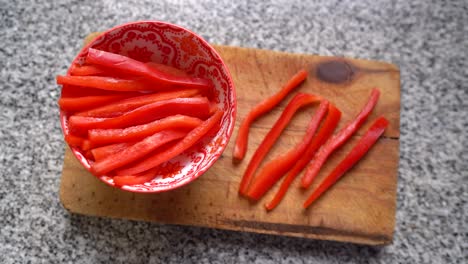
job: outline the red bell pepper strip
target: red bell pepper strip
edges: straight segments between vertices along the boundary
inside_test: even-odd
[[[122,72],[128,73],[148,78],[157,86],[164,87],[183,86],[189,88],[189,87],[196,88],[205,88],[210,87],[210,83],[207,79],[177,76],[160,71],[144,63],[125,56],[100,50],[89,48],[86,59],[87,63],[100,65],[106,67],[113,68]]]
[[[304,153],[297,161],[289,172],[288,172],[279,189],[272,200],[268,203],[265,206],[267,210],[272,210],[279,204],[286,193],[289,187],[298,174],[299,174],[313,157],[315,153],[328,139],[333,133],[338,124],[341,117],[341,111],[331,104],[330,104],[327,116],[325,120],[317,134],[309,145]]]
[[[88,96],[99,96],[120,95],[124,95],[129,97],[132,96],[141,95],[141,93],[139,92],[123,92],[104,90],[91,88],[87,87],[83,87],[71,85],[63,85],[63,87],[61,91],[61,98],[72,98]]]
[[[187,134],[183,139],[173,146],[164,151],[155,154],[138,162],[127,168],[123,169],[117,171],[116,175],[132,175],[146,171],[155,167],[175,157],[183,152],[192,146],[197,142],[205,135],[214,127],[218,124],[221,119],[223,112],[218,110],[215,114],[205,121],[199,126],[194,129]]]
[[[116,186],[132,185],[143,184],[152,180],[156,177],[159,170],[159,167],[157,167],[142,173],[135,175],[131,175],[115,176],[113,177],[113,181]]]
[[[82,66],[74,65],[71,67],[70,74],[73,76],[93,76],[100,75],[109,74],[110,72],[104,68],[96,65],[84,65]]]
[[[70,134],[66,135],[65,135],[64,139],[70,146],[75,147],[81,147],[85,139],[81,137]]]
[[[379,89],[373,89],[370,97],[367,103],[355,119],[347,125],[335,135],[327,141],[323,147],[316,153],[314,157],[306,171],[301,180],[301,184],[302,188],[308,188],[319,171],[329,156],[331,154],[342,145],[360,128],[367,118],[377,103],[380,93]]]
[[[119,142],[135,141],[143,138],[155,133],[166,129],[183,128],[191,130],[201,124],[203,121],[197,118],[181,115],[174,115],[145,124],[130,127],[122,129],[93,129],[88,131],[88,135],[91,142],[96,145],[101,145]]]
[[[115,117],[123,114],[124,113],[144,105],[170,99],[191,97],[198,94],[198,90],[194,89],[190,89],[186,90],[182,90],[141,95],[136,97],[130,98],[117,102],[92,109],[84,112],[76,113],[77,116],[104,117]]]
[[[82,144],[81,147],[82,150],[86,151],[90,150],[94,147],[89,139],[84,139]]]
[[[152,62],[147,62],[146,64],[152,68],[161,72],[175,76],[182,77],[189,77],[189,75],[185,72],[179,69],[166,65],[158,63]]]
[[[90,150],[84,152],[84,157],[88,159],[89,160],[93,160],[94,162],[94,158]]]
[[[159,91],[162,89],[159,85],[148,82],[143,81],[139,79],[124,79],[112,77],[104,76],[64,76],[58,75],[56,78],[57,84],[64,85],[71,85],[105,90],[116,91]]]
[[[75,76],[117,76],[117,74],[120,76],[125,75],[122,72],[119,72],[114,69],[111,70],[108,68],[97,65],[82,65],[72,64],[70,71],[70,75]],[[148,62],[147,65],[155,68],[156,69],[166,73],[171,74],[175,76],[190,76],[183,71],[176,68],[172,67],[162,64],[152,62]],[[129,78],[131,75],[126,74]]]
[[[174,130],[164,130],[146,138],[123,150],[107,157],[102,160],[97,161],[91,165],[91,171],[96,175],[103,175],[116,169],[142,158],[158,148],[159,147],[167,143],[185,136],[186,132]]]
[[[383,133],[389,123],[388,120],[383,117],[377,119],[367,131],[365,135],[359,140],[353,148],[341,162],[335,168],[320,184],[317,189],[313,191],[313,192],[305,202],[302,207],[307,208],[315,201],[333,185],[350,169],[363,157],[376,142]]]
[[[260,145],[257,149],[250,161],[244,174],[240,184],[239,193],[243,195],[247,195],[248,188],[251,181],[256,170],[260,164],[263,159],[269,151],[280,135],[289,122],[292,117],[298,109],[309,104],[322,100],[322,98],[317,96],[302,93],[298,93],[288,104],[283,112],[267,135],[265,137]]]
[[[74,112],[77,111],[81,111],[97,107],[101,105],[106,104],[127,98],[129,96],[121,95],[107,95],[105,96],[89,96],[69,98],[60,98],[58,101],[60,108],[65,111],[70,111]]]
[[[253,200],[257,200],[261,198],[297,161],[301,157],[312,140],[317,129],[328,110],[329,102],[325,100],[320,103],[319,108],[310,121],[305,134],[301,142],[299,143],[284,155],[282,155],[274,159],[267,163],[254,179],[250,186],[247,193],[247,197]]]
[[[122,151],[126,149],[135,144],[135,142],[125,142],[121,143],[118,143],[104,146],[96,148],[90,150],[92,154],[92,155],[96,161],[99,161],[109,156]]]
[[[111,118],[97,118],[72,115],[69,119],[69,126],[72,131],[80,131],[99,128],[122,128],[146,123],[169,116],[178,114],[187,115],[204,119],[209,116],[210,106],[208,99],[204,98],[176,98],[145,105],[135,109],[120,116]]]
[[[233,159],[241,161],[244,157],[247,149],[248,141],[248,135],[251,123],[259,117],[268,112],[272,109],[290,93],[293,89],[297,87],[307,78],[308,72],[303,69],[296,74],[283,86],[279,92],[261,102],[254,107],[248,114],[242,122],[239,128],[238,133],[235,144],[233,154]]]

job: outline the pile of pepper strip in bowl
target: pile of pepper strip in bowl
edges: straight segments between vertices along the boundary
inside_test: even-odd
[[[153,62],[149,53],[146,59],[131,52],[142,52],[138,45],[142,44],[132,27],[140,28],[140,34],[150,40],[157,34],[164,34],[169,31],[162,22],[138,22],[121,26],[104,33],[81,51],[65,76],[57,75],[57,83],[63,87],[59,102],[62,125],[65,140],[82,164],[93,174],[110,185],[136,192],[159,192],[179,187],[195,179],[210,167],[223,151],[228,141],[234,125],[235,113],[235,95],[229,74],[219,57],[214,60],[217,79],[205,70],[213,66],[206,62],[206,57],[196,66],[195,71],[184,71],[166,64]],[[128,46],[127,51],[111,52],[100,48],[110,35],[115,36],[119,31],[123,39],[130,37],[136,41]],[[183,57],[187,56],[187,67],[191,67],[198,57],[186,55],[191,51],[184,50],[183,42],[172,48]],[[167,52],[172,52],[148,42],[146,47]],[[200,45],[209,45],[200,38],[194,41]],[[148,25],[148,31],[141,32],[141,25]],[[111,48],[115,45],[123,42],[109,42]],[[180,28],[175,28],[173,32],[180,32]],[[161,31],[156,30],[156,26],[161,26]],[[220,56],[211,52],[210,56]]]
[[[304,93],[297,93],[287,105],[284,111],[264,138],[249,162],[242,178],[239,189],[239,194],[255,201],[263,197],[280,179],[284,177],[283,182],[271,201],[265,204],[266,210],[272,210],[278,206],[295,178],[305,168],[305,172],[301,179],[300,186],[305,189],[309,188],[320,170],[331,154],[348,141],[353,134],[362,126],[374,108],[378,101],[380,93],[379,89],[373,89],[367,103],[355,118],[335,134],[333,134],[341,118],[341,111],[335,106],[321,96]],[[367,131],[346,156],[336,167],[318,186],[304,202],[303,207],[307,208],[329,189],[368,152],[382,134],[389,123],[384,117],[378,117]],[[247,150],[249,128],[254,120],[270,111],[307,78],[308,74],[306,70],[301,70],[284,85],[279,92],[261,102],[251,110],[240,125],[234,148],[233,157],[237,162],[243,159]],[[271,149],[297,110],[301,108],[313,104],[318,104],[318,108],[310,120],[303,139],[289,151],[269,161],[257,172],[262,161]]]

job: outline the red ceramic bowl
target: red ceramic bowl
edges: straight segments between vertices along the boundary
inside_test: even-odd
[[[183,70],[192,76],[210,79],[215,87],[215,101],[224,112],[220,126],[206,135],[200,142],[180,155],[161,165],[161,169],[158,176],[153,180],[144,184],[118,187],[127,191],[149,193],[159,192],[171,190],[187,184],[200,176],[213,165],[223,152],[230,138],[234,127],[236,111],[236,98],[235,89],[229,72],[225,64],[215,49],[199,36],[185,28],[164,22],[154,21],[142,21],[129,23],[115,27],[101,34],[79,52],[73,63],[82,64],[89,48],[91,47],[97,49],[125,55],[143,62],[151,62],[162,63]],[[74,154],[86,169],[90,170],[90,163],[79,149],[71,148]],[[68,117],[65,112],[61,112],[60,117],[64,136],[69,133],[67,121]],[[114,186],[112,177],[104,176],[99,176],[99,179],[108,184]]]

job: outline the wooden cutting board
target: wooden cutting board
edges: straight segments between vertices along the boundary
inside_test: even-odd
[[[226,63],[232,75],[237,92],[238,110],[236,125],[233,136],[223,155],[205,174],[193,183],[173,191],[157,194],[137,194],[124,191],[105,185],[83,168],[70,151],[66,147],[60,190],[60,199],[66,209],[73,213],[97,216],[148,221],[171,224],[189,225],[241,231],[378,245],[389,244],[392,240],[395,223],[396,197],[399,155],[400,78],[399,69],[394,65],[382,62],[299,54],[293,54],[263,50],[221,46],[215,46]],[[244,161],[236,165],[232,163],[233,142],[240,122],[254,105],[274,92],[301,68],[309,69],[309,78],[297,91],[322,95],[340,108],[343,113],[339,128],[352,119],[365,103],[373,86],[381,90],[381,99],[366,123],[353,138],[331,157],[310,189],[304,192],[298,188],[298,178],[281,203],[273,212],[266,212],[263,206],[275,193],[270,191],[259,203],[254,204],[238,196],[237,192],[242,173],[256,148],[290,99],[291,95],[274,110],[254,123],[249,136],[249,149]],[[390,122],[389,128],[370,152],[331,190],[307,210],[303,210],[301,205],[315,187],[348,152],[374,119],[383,114]],[[312,107],[297,114],[269,155],[267,160],[289,149],[302,139],[308,120],[316,108]]]

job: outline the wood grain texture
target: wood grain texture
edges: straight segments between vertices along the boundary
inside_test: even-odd
[[[65,154],[60,191],[60,197],[63,204],[70,212],[88,215],[148,221],[281,235],[378,245],[389,244],[392,240],[395,222],[397,176],[399,152],[400,77],[398,68],[391,64],[380,62],[277,52],[234,47],[215,46],[230,69],[236,87],[238,100],[238,115],[233,137],[221,158],[201,177],[191,184],[170,192],[157,194],[139,194],[126,192],[106,185],[86,171],[67,147]],[[343,114],[339,128],[351,120],[365,103],[372,87],[378,87],[382,93],[380,101],[368,120],[372,120],[381,115],[386,116],[390,122],[389,128],[371,151],[331,190],[307,210],[302,210],[302,203],[325,175],[340,161],[364,132],[371,122],[367,122],[350,141],[331,157],[310,189],[304,192],[299,189],[297,179],[283,201],[274,211],[267,213],[262,205],[272,197],[274,192],[270,192],[259,203],[253,204],[239,197],[237,193],[239,183],[248,161],[268,130],[284,108],[291,96],[269,114],[254,123],[249,138],[249,148],[245,159],[242,163],[234,165],[232,161],[233,142],[240,122],[252,106],[275,91],[295,73],[303,67],[309,69],[309,78],[297,91],[319,94],[327,98],[342,110]],[[308,121],[316,107],[310,107],[296,115],[268,156],[267,160],[289,149],[302,138]],[[325,82],[318,78],[319,66],[326,62],[339,60],[351,68],[352,76],[342,83]]]

